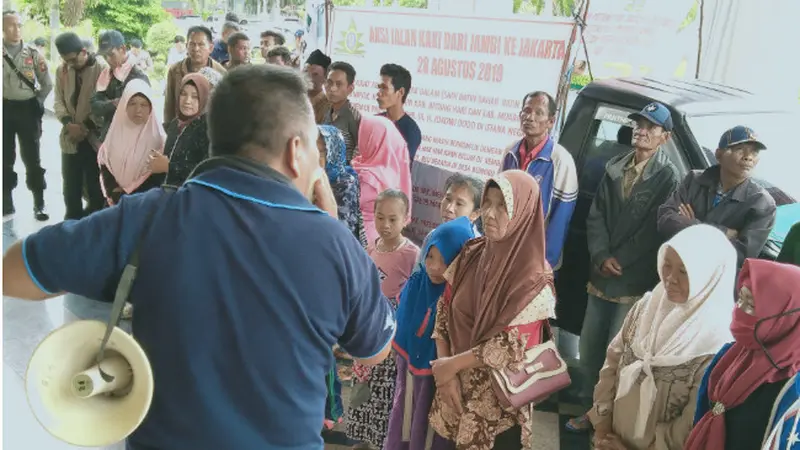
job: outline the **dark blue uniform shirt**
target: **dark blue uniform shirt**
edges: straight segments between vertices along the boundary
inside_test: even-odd
[[[407,114],[404,114],[398,121],[394,122],[407,144],[409,152],[409,158],[413,166],[415,155],[421,143],[422,138],[421,131],[416,121]],[[387,112],[379,114],[388,118]]]
[[[225,167],[212,169],[189,181],[178,192],[166,193],[160,189],[125,197],[118,205],[79,221],[69,221],[47,227],[23,241],[23,256],[30,275],[42,290],[53,293],[63,291],[110,302],[123,268],[143,234],[139,271],[130,298],[134,305],[133,332],[151,361],[155,380],[154,400],[145,421],[127,443],[134,450],[323,449],[320,431],[323,422],[326,388],[323,381],[332,364],[331,348],[336,342],[355,357],[367,358],[380,352],[392,337],[395,325],[392,311],[380,288],[378,270],[349,230],[337,220],[317,209],[279,173],[269,179]]]

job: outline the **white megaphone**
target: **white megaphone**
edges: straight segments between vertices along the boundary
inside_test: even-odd
[[[84,320],[72,323],[52,332],[38,345],[29,362],[26,374],[26,392],[29,404],[37,420],[53,436],[72,445],[91,447],[109,446],[126,438],[143,422],[152,401],[154,381],[150,364],[145,352],[133,338],[120,328],[113,326],[99,364],[98,357],[108,324],[92,320]]]

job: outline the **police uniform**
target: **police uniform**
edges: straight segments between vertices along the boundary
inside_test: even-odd
[[[26,168],[26,184],[34,197],[34,213],[37,220],[48,220],[47,215],[44,211],[44,202],[43,193],[46,187],[44,172],[40,159],[40,141],[42,130],[43,102],[53,87],[46,60],[42,54],[34,48],[21,42],[21,50],[15,55],[7,51],[11,47],[4,41],[3,50],[3,161],[4,215],[15,212],[10,194],[17,185],[17,175],[14,170],[16,158],[16,138],[20,144],[20,155]],[[38,89],[34,90],[23,81],[6,60],[6,56],[10,57],[19,72]]]

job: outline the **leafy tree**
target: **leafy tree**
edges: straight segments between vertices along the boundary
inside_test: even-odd
[[[333,0],[333,4],[336,6],[364,6],[367,1],[371,1],[374,6],[381,6],[381,0]],[[427,8],[428,4],[428,0],[399,0],[399,6],[411,8]],[[383,6],[392,6],[395,0],[383,0]]]
[[[42,23],[49,23],[51,1],[58,1],[62,23],[67,27],[74,27],[84,18],[91,20],[95,33],[101,30],[116,29],[123,33],[128,39],[133,37],[142,38],[151,26],[170,17],[162,7],[160,0],[112,0],[108,1],[98,0],[18,0],[22,7],[27,9],[30,16]]]
[[[552,2],[553,4],[553,15],[558,16],[572,16],[572,13],[575,6],[575,0],[514,0],[514,4],[513,9],[514,13],[529,14],[539,15],[542,14],[546,5]]]
[[[184,34],[182,30],[171,20],[167,20],[159,23],[151,27],[147,33],[144,42],[147,48],[154,60],[161,60],[165,61],[170,49],[173,45],[175,36]]]
[[[99,1],[87,9],[86,14],[92,21],[95,29],[102,30],[116,29],[122,33],[127,39],[144,37],[151,26],[165,20],[171,19],[168,13],[163,9],[159,0],[119,0],[104,2]]]

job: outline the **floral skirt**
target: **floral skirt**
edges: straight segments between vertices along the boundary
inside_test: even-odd
[[[394,356],[392,355],[372,369],[369,378],[369,387],[370,395],[368,400],[354,409],[348,410],[346,421],[347,425],[347,436],[352,439],[368,443],[375,448],[382,449],[387,432],[390,415],[392,408],[397,371]]]

